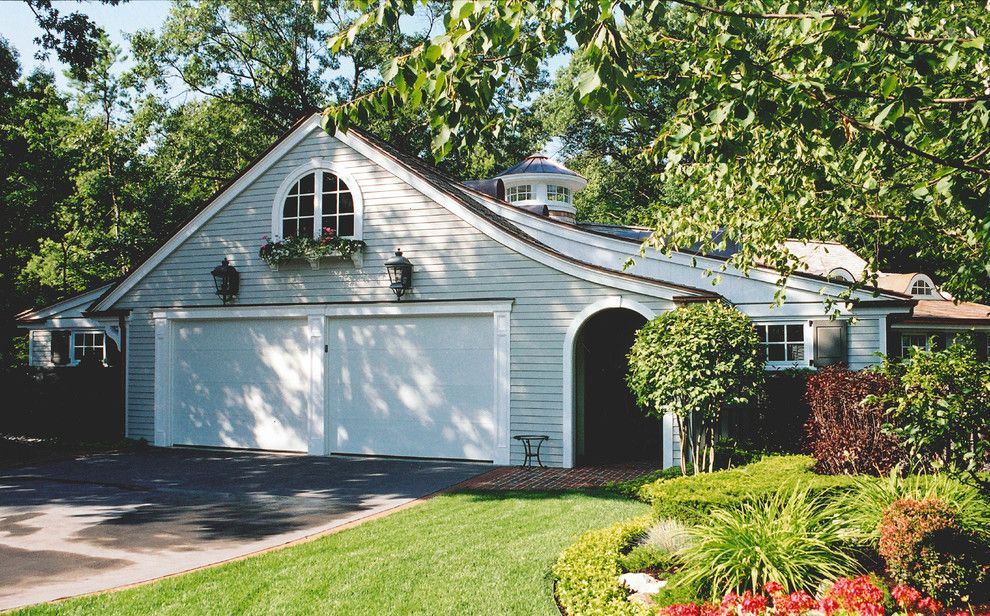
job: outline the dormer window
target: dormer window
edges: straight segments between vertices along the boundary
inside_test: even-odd
[[[532,200],[533,196],[532,185],[528,184],[523,185],[513,186],[506,188],[506,199],[509,203],[514,202]]]
[[[547,197],[549,201],[553,201],[571,203],[571,191],[568,187],[550,184],[551,185],[547,185]]]
[[[308,236],[318,239],[325,228],[333,228],[338,237],[361,239],[361,201],[354,182],[314,160],[288,177],[281,187],[276,200],[273,215],[272,234],[278,238],[283,239],[298,236]]]
[[[934,295],[934,290],[931,284],[924,280],[916,280],[911,287],[911,295],[917,297],[930,297]]]

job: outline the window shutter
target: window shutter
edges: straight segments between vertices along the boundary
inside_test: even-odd
[[[57,330],[51,332],[51,362],[55,365],[65,365],[69,364],[71,359],[70,352],[71,332],[66,330]]]
[[[836,320],[834,321],[816,321],[812,322],[814,348],[813,353],[813,363],[817,368],[847,362],[847,337],[845,321]]]

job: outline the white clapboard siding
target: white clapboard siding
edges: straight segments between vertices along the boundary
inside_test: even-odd
[[[510,429],[512,433],[540,432],[551,436],[542,453],[545,464],[562,465],[563,413],[562,373],[565,332],[582,309],[606,297],[622,295],[658,312],[672,308],[671,302],[617,290],[570,276],[506,248],[336,139],[318,131],[306,138],[158,265],[113,307],[130,309],[127,408],[129,437],[154,439],[154,333],[149,311],[155,307],[217,306],[210,270],[227,256],[241,273],[240,304],[355,301],[393,301],[383,263],[400,247],[415,266],[411,298],[435,300],[499,298],[515,299],[511,315],[511,361]],[[324,159],[353,177],[364,200],[364,239],[368,244],[361,269],[349,262],[324,260],[320,270],[313,270],[305,263],[284,266],[274,273],[258,256],[262,236],[270,233],[274,195],[287,174],[314,158]],[[522,446],[511,440],[511,461],[522,461]]]
[[[32,330],[29,332],[30,338],[30,350],[29,365],[40,367],[49,367],[53,365],[51,359],[51,331],[47,330]]]
[[[880,331],[882,320],[875,318],[861,318],[849,323],[848,331],[848,364],[851,369],[857,370],[877,364],[882,360],[875,354],[879,351],[886,353],[886,349],[880,349]]]

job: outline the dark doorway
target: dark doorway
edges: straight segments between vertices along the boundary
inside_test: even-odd
[[[596,313],[583,324],[576,338],[575,351],[576,450],[578,463],[583,465],[640,461],[661,461],[661,425],[659,421],[645,416],[626,385],[627,355],[633,342],[636,330],[646,323],[646,319],[638,313],[628,309],[614,308]]]

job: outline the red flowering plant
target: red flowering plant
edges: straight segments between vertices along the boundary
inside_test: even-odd
[[[294,260],[307,260],[314,261],[327,256],[339,256],[348,257],[364,248],[366,244],[361,240],[352,239],[338,236],[335,229],[328,227],[324,227],[318,239],[303,235],[291,236],[285,239],[273,239],[267,235],[261,236],[264,243],[259,251],[259,256],[269,265],[274,266]]]
[[[724,596],[721,603],[679,604],[662,607],[657,614],[661,616],[990,616],[990,611],[956,612],[944,612],[944,605],[913,588],[905,586],[897,586],[891,592],[897,608],[890,610],[885,607],[885,592],[866,575],[853,578],[841,578],[835,581],[822,596],[818,599],[804,591],[787,592],[783,585],[772,581],[764,586],[765,595],[746,590],[742,595],[731,592]]]

